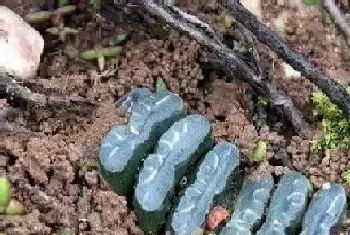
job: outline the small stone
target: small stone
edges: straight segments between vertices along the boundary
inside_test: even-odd
[[[301,77],[301,73],[300,72],[295,70],[288,64],[284,62],[283,65],[284,73],[287,78],[291,78],[292,77],[297,78]]]
[[[39,32],[34,29],[18,15],[8,8],[4,6],[0,6],[0,50],[3,56],[0,57],[0,68],[5,70],[5,71],[18,77],[24,79],[34,76],[39,66],[40,61],[40,57],[43,52],[44,46],[44,41]]]
[[[91,185],[96,185],[98,182],[98,178],[96,172],[86,172],[85,174],[85,178],[88,184]]]

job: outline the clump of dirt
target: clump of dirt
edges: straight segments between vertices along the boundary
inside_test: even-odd
[[[123,82],[120,94],[124,93],[123,88],[128,87],[133,87],[142,84],[148,87],[154,87],[154,80],[158,77],[162,77],[168,86],[170,90],[183,96],[190,94],[196,94],[199,81],[203,79],[202,72],[198,63],[199,51],[199,45],[194,41],[189,39],[185,36],[176,31],[170,31],[169,39],[165,41],[154,39],[144,40],[140,42],[128,42],[125,46],[125,57],[120,57],[120,66],[117,75],[117,79]]]
[[[293,165],[295,169],[302,172],[305,171],[308,164],[309,158],[309,148],[310,150],[309,144],[309,140],[301,138],[300,136],[293,136],[290,143],[287,148],[287,151],[292,155]]]
[[[309,165],[308,172],[311,182],[318,188],[322,187],[325,182],[333,182],[344,183],[347,191],[348,195],[350,195],[349,186],[344,178],[344,172],[350,168],[349,152],[345,150],[335,152],[327,150],[323,158],[318,158],[314,156],[316,159]]]

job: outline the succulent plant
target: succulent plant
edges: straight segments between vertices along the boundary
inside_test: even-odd
[[[101,167],[101,173],[117,194],[127,196],[132,194],[134,185],[141,162],[154,147],[160,136],[176,121],[183,117],[183,100],[178,96],[169,92],[161,92],[153,94],[135,102],[130,102],[131,114],[128,121],[128,125],[114,125],[103,139],[101,145],[99,155],[99,159]],[[128,102],[126,97],[124,102]]]
[[[202,163],[200,164],[199,169],[196,175],[196,179],[193,184],[189,185],[176,208],[175,211],[171,217],[170,224],[170,231],[176,234],[190,235],[205,225],[206,216],[209,212],[215,201],[215,198],[225,191],[232,181],[232,177],[236,172],[240,163],[239,151],[234,144],[227,142],[219,142],[211,151],[207,153]]]
[[[179,96],[168,91],[163,80],[158,78],[155,94],[146,88],[135,88],[129,93],[119,98],[116,104],[128,108],[128,116],[127,125],[114,125],[102,140],[99,156],[100,168],[104,178],[115,192],[126,197],[129,202],[133,202],[134,210],[137,215],[139,224],[147,234],[194,234],[204,230],[205,225],[214,231],[206,234],[237,235],[291,235],[298,234],[303,229],[302,235],[327,234],[341,223],[346,206],[345,190],[341,185],[333,184],[326,186],[315,195],[308,208],[308,199],[312,192],[309,181],[301,173],[292,171],[283,175],[277,186],[276,190],[273,194],[274,180],[271,175],[261,175],[257,178],[246,178],[242,186],[239,165],[239,152],[234,144],[224,141],[220,142],[212,149],[213,143],[210,137],[210,122],[201,115],[185,115],[183,111],[183,101]],[[266,157],[267,142],[259,140],[253,155],[254,161],[263,161]],[[223,226],[219,224],[227,214],[231,213],[233,208],[231,219]],[[204,220],[208,217],[213,217],[210,223]],[[271,196],[272,200],[267,209],[266,207]],[[337,114],[338,110],[332,110]]]
[[[134,205],[136,214],[137,214],[139,223],[146,232],[157,233],[161,228],[162,224],[165,220],[165,216],[171,205],[171,199],[174,194],[175,187],[179,184],[181,177],[185,174],[189,167],[195,163],[202,155],[212,147],[212,142],[210,139],[210,124],[208,120],[202,116],[194,114],[186,117],[173,124],[161,137],[158,142],[155,151],[146,158],[142,169],[140,172],[135,192]]]
[[[122,48],[117,46],[118,47],[113,47],[101,48],[103,47],[99,45],[95,45],[94,49],[83,51],[85,52],[81,53],[81,57],[85,60],[89,61],[92,60],[97,60],[100,71],[104,70],[105,60],[107,58],[109,58],[119,56],[122,50]]]
[[[323,186],[323,188],[314,195],[306,212],[303,219],[302,228],[302,235],[327,235],[331,233],[335,228],[340,227],[343,218],[347,207],[346,196],[345,190],[341,185],[333,183],[328,183]]]
[[[234,209],[231,219],[225,226],[219,234],[220,235],[248,235],[253,234],[256,230],[261,224],[266,207],[272,190],[274,186],[274,181],[271,175],[267,174],[260,177],[256,179],[247,178],[244,183],[237,200]]]
[[[269,210],[265,222],[255,235],[262,235],[295,234],[298,229],[300,228],[302,217],[306,209],[308,201],[309,189],[309,181],[305,176],[298,172],[289,172],[284,175],[280,181],[278,185],[277,189],[269,206]]]

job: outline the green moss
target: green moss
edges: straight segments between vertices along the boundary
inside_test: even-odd
[[[343,148],[350,148],[350,126],[346,118],[343,114],[343,112],[339,109],[337,105],[333,104],[325,94],[321,92],[315,92],[311,94],[311,100],[313,112],[313,116],[321,116],[322,120],[323,138],[319,139],[315,139],[311,141],[311,151],[324,151],[325,149],[336,150]],[[350,87],[348,87],[347,90],[350,96]]]
[[[256,146],[253,152],[253,161],[260,162],[264,161],[266,159],[267,153],[267,142],[262,140],[258,140],[256,144]]]
[[[350,184],[350,169],[349,169],[345,171],[344,174],[344,178],[347,184]]]

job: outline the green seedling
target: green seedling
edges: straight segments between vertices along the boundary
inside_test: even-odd
[[[96,60],[97,58],[100,71],[102,71],[104,68],[105,62],[105,58],[109,58],[119,56],[119,55],[121,52],[121,47],[111,47],[103,48],[99,45],[98,45],[93,48],[95,49],[84,51],[81,55],[81,56],[83,59],[88,61],[95,60]]]
[[[13,199],[11,199],[8,205],[7,205],[5,213],[8,215],[20,215],[24,213],[24,208],[22,204],[18,201]]]
[[[156,83],[156,92],[168,91],[166,84],[162,78],[157,78]]]
[[[48,11],[43,11],[39,12],[28,14],[25,17],[25,21],[31,24],[37,24],[47,22],[50,20],[53,14],[52,12]]]
[[[11,199],[11,186],[9,181],[7,177],[3,175],[4,176],[0,176],[0,207],[5,207],[8,205]],[[1,208],[0,209],[1,212]]]
[[[110,45],[113,46],[117,46],[119,45],[126,40],[126,36],[127,38],[126,34],[123,34],[119,35],[115,38],[117,39],[111,40]]]
[[[319,4],[319,1],[317,0],[303,0],[303,3],[308,6],[314,6]]]
[[[230,15],[226,15],[225,18],[225,24],[226,28],[231,28],[233,23],[233,19]]]
[[[258,98],[258,105],[265,106],[269,105],[268,104],[268,100],[265,96],[259,95]]]
[[[89,4],[92,8],[95,13],[96,13],[100,12],[101,6],[101,0],[89,0]]]
[[[33,13],[27,14],[25,17],[25,19],[28,23],[33,24],[38,24],[48,22],[51,20],[53,23],[54,19],[54,16],[60,15],[63,16],[69,15],[75,12],[76,10],[76,6],[72,5],[67,6],[61,7],[52,12],[50,11],[44,11]]]
[[[267,142],[262,140],[258,140],[256,144],[256,146],[253,152],[253,161],[260,162],[264,161],[266,159],[267,153]]]
[[[62,235],[73,235],[74,233],[71,228],[63,227],[65,228],[59,228],[56,232],[57,234]]]
[[[323,9],[322,12],[322,21],[324,25],[328,25],[332,23],[332,19],[330,13],[325,9]]]
[[[62,42],[65,42],[67,37],[67,35],[74,35],[78,33],[79,31],[73,28],[67,27],[65,27],[63,23],[60,23],[58,26],[54,27],[53,27],[46,29],[46,32],[50,33],[52,35],[57,35]]]
[[[59,8],[60,8],[67,6],[69,4],[69,0],[58,0],[58,4]]]

